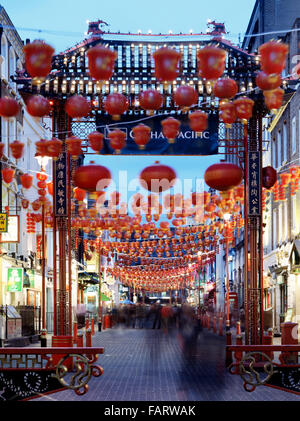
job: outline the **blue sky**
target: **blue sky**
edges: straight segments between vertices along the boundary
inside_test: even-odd
[[[143,2],[139,0],[117,0],[111,1],[89,0],[88,2],[75,0],[29,0],[25,1],[17,0],[0,0],[0,4],[5,8],[22,39],[32,39],[40,38],[51,44],[57,52],[65,50],[85,38],[84,32],[88,30],[86,20],[96,20],[101,19],[110,24],[109,28],[111,32],[117,31],[134,33],[140,29],[145,34],[150,28],[153,33],[167,33],[170,29],[174,33],[179,32],[188,33],[191,28],[195,32],[206,32],[208,19],[224,22],[229,33],[226,38],[237,44],[239,35],[243,36],[247,27],[255,1],[256,0],[215,0],[211,2],[200,0],[191,0],[184,2],[177,0],[151,0],[151,2]],[[96,159],[109,168],[116,178],[119,170],[128,170],[128,178],[136,178],[144,167],[153,163],[158,159],[161,163],[172,166],[180,179],[202,177],[206,168],[211,164],[219,161],[220,155],[209,157],[173,157],[169,156],[157,157],[133,157],[107,156]]]

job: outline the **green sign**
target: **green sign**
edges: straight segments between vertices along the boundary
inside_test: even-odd
[[[7,291],[10,292],[21,292],[22,290],[23,276],[23,268],[8,268],[7,283]]]
[[[28,287],[32,288],[35,288],[35,271],[33,270],[27,270],[27,273],[29,278],[30,286]]]

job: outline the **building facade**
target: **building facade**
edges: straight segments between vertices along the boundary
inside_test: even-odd
[[[4,145],[4,153],[0,164],[1,170],[7,167],[13,168],[16,175],[11,183],[7,184],[1,179],[2,190],[1,188],[0,203],[1,211],[10,215],[10,219],[16,222],[16,226],[8,229],[8,234],[2,234],[0,262],[0,305],[27,306],[40,307],[42,298],[42,282],[41,261],[38,255],[38,239],[41,234],[41,223],[37,223],[35,233],[26,233],[27,212],[34,212],[31,203],[38,198],[38,191],[36,174],[41,170],[40,163],[35,158],[36,148],[35,143],[42,138],[50,139],[52,135],[52,126],[49,118],[34,118],[27,112],[24,100],[19,93],[16,85],[12,79],[17,70],[22,70],[24,61],[23,50],[24,44],[4,8],[0,7],[0,25],[1,49],[0,53],[1,71],[1,97],[8,96],[17,100],[20,106],[20,113],[14,118],[8,119],[1,117],[1,141]],[[46,312],[50,314],[53,312],[53,284],[52,280],[53,258],[52,231],[46,229],[46,274],[45,286],[46,302]],[[9,145],[15,140],[19,140],[25,144],[23,157],[17,160],[12,157]],[[20,175],[28,173],[34,176],[34,186],[28,190],[23,188],[20,179]],[[45,168],[48,177],[47,182],[52,180],[52,165],[49,161]],[[29,207],[25,209],[22,202],[26,198],[29,202]]]
[[[263,120],[263,167],[271,166],[277,170],[279,180],[282,172],[288,172],[289,168],[299,166],[300,162],[299,140],[300,136],[300,95],[299,80],[295,74],[295,68],[300,61],[299,50],[300,34],[298,30],[300,21],[300,5],[292,1],[264,0],[257,0],[251,16],[242,47],[252,53],[257,53],[258,46],[271,39],[280,39],[290,45],[286,68],[283,72],[284,84],[291,88],[292,92],[285,97],[283,106],[277,112],[275,116],[270,113]],[[284,321],[299,322],[300,316],[299,296],[300,292],[300,282],[297,265],[299,265],[300,203],[299,190],[292,194],[290,185],[285,188],[285,196],[278,200],[274,200],[274,192],[264,189],[265,201],[263,214],[264,277],[263,281],[264,295],[264,329],[272,328],[276,334],[280,332],[280,324]],[[239,304],[244,306],[244,237],[242,229],[239,236],[236,234],[236,245],[232,250],[233,281],[232,290],[238,292]],[[236,157],[227,155],[226,161],[236,163]]]

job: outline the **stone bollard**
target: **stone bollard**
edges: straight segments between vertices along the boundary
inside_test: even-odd
[[[215,315],[213,318],[213,332],[216,333],[217,333],[217,318]]]
[[[47,347],[47,331],[46,329],[42,329],[41,332],[40,337],[41,347]]]
[[[223,317],[220,317],[219,320],[219,336],[223,336]]]
[[[92,333],[91,328],[87,328],[85,334],[86,332],[86,347],[89,348],[87,347],[92,347]],[[91,359],[93,356],[90,354],[86,354],[87,358]]]
[[[92,333],[91,328],[87,328],[85,333],[86,335],[86,347],[92,347]]]
[[[83,347],[83,334],[82,332],[78,332],[77,337],[77,347]]]
[[[298,323],[287,322],[281,324],[281,345],[289,345],[298,344]],[[290,353],[292,352],[282,352],[279,357],[280,361],[289,364],[298,364],[298,353],[296,352]]]
[[[263,345],[273,345],[273,336],[272,336],[268,334],[263,336]],[[270,351],[264,351],[264,352],[272,361],[274,358],[274,352]]]
[[[210,315],[207,315],[207,327],[209,331],[210,329]]]
[[[241,328],[240,321],[237,321],[236,324],[236,335],[240,335],[241,333]]]
[[[77,321],[74,321],[73,324],[73,343],[76,344],[77,342],[77,338],[78,326]]]
[[[91,323],[91,330],[93,336],[95,333],[94,319],[92,316]]]
[[[232,352],[230,351],[226,348],[226,359],[225,361],[226,367],[229,367],[232,362],[233,362],[232,357]],[[226,334],[226,346],[231,345],[232,345],[232,333],[231,331],[227,331]]]

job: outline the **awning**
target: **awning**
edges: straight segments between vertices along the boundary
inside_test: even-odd
[[[272,121],[269,128],[268,129],[267,128],[268,132],[272,132],[276,126],[285,110],[291,100],[295,94],[297,92],[292,92],[284,95],[284,99],[283,102],[285,102],[278,111]]]
[[[83,281],[87,283],[96,284],[98,284],[99,280],[98,275],[94,272],[79,272],[78,275],[78,279],[79,281]]]

